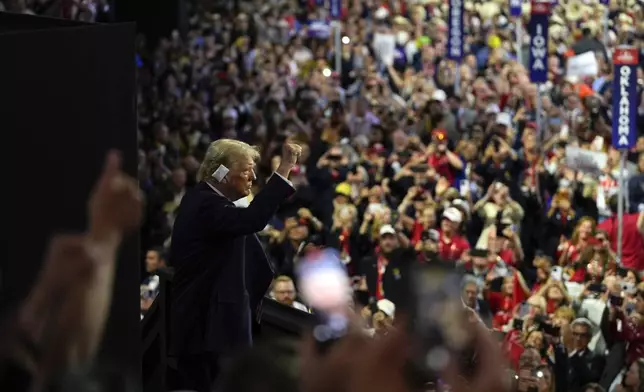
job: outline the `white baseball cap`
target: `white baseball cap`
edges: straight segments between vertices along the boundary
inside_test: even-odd
[[[445,101],[447,97],[446,93],[442,90],[438,89],[440,90],[436,90],[432,93],[431,100],[436,101],[443,102]]]
[[[394,303],[387,299],[382,299],[377,302],[377,308],[391,318],[394,318],[395,314],[395,307]]]
[[[453,207],[448,207],[443,213],[443,218],[447,219],[453,222],[458,223],[462,222],[462,214],[457,208]]]
[[[384,224],[380,229],[379,234],[381,236],[388,234],[394,235],[396,234],[396,230],[394,229],[392,225],[388,224]]]
[[[378,20],[381,20],[387,18],[389,15],[389,11],[384,7],[379,7],[374,14],[374,18]]]
[[[503,125],[507,127],[511,127],[511,118],[509,114],[505,112],[501,112],[497,114],[496,119],[496,124],[498,124]]]
[[[493,103],[489,105],[488,105],[485,111],[485,114],[496,114],[500,113],[500,109],[498,105]]]
[[[451,203],[456,207],[460,207],[464,210],[466,214],[470,214],[470,210],[468,202],[462,199],[456,199]]]

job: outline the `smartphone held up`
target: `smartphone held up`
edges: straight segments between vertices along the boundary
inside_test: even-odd
[[[472,341],[467,324],[467,312],[460,293],[461,282],[462,276],[451,266],[436,263],[416,266],[412,271],[411,300],[410,328],[414,343],[412,348],[413,356],[412,360],[416,367],[422,370],[430,380],[437,379],[439,374],[455,359],[461,362],[468,351]]]
[[[338,252],[333,249],[323,249],[310,252],[298,264],[297,272],[299,285],[304,298],[311,308],[314,318],[313,335],[321,352],[325,352],[332,344],[346,334],[350,325],[349,308],[352,297],[352,285]]]

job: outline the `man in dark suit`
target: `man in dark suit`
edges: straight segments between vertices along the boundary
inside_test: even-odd
[[[210,392],[219,371],[220,362],[227,359],[238,350],[252,345],[252,327],[254,317],[258,318],[261,301],[273,278],[273,271],[255,233],[263,229],[280,205],[294,190],[287,178],[301,151],[301,146],[285,144],[280,166],[247,208],[238,208],[233,201],[249,196],[255,176],[255,162],[259,157],[258,152],[246,143],[229,139],[222,139],[211,143],[198,174],[199,183],[183,197],[174,226],[169,260],[175,268],[171,297],[170,355],[176,357],[179,378],[177,388],[202,392]]]
[[[462,285],[462,298],[465,305],[475,311],[487,327],[491,329],[492,314],[488,303],[484,300],[479,298],[480,292],[479,282],[476,278],[470,275],[465,275]]]
[[[574,347],[573,351],[568,354],[568,366],[569,371],[568,384],[568,391],[574,392],[577,391],[584,391],[583,387],[588,384],[600,381],[601,376],[605,366],[606,359],[604,356],[593,353],[588,347],[590,341],[593,333],[593,325],[588,319],[582,318],[578,318],[571,323]]]

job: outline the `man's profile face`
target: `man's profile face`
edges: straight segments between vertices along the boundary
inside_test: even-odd
[[[294,285],[292,281],[281,281],[276,283],[273,291],[275,298],[277,302],[291,306],[295,299],[295,290]]]
[[[161,267],[161,258],[158,252],[154,250],[149,250],[146,254],[146,258],[145,262],[146,264],[146,271],[150,273],[154,272],[155,271],[160,267]]]
[[[226,178],[228,179],[228,186],[234,194],[235,201],[236,200],[250,195],[254,180],[255,180],[255,162],[249,158],[245,161],[242,161],[235,169],[230,172]]]
[[[469,307],[474,308],[476,305],[476,301],[478,293],[478,288],[476,284],[474,283],[468,283],[464,288],[462,293],[465,304]]]

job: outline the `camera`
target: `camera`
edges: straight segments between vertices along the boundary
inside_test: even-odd
[[[637,292],[637,288],[633,283],[629,282],[622,282],[621,286],[621,290],[626,293],[629,294],[634,294]]]
[[[614,295],[610,295],[609,300],[611,306],[620,307],[623,305],[624,299],[623,297]]]
[[[513,328],[520,331],[523,330],[524,322],[522,319],[517,319],[516,317],[513,321]]]
[[[414,173],[425,173],[428,169],[428,165],[426,164],[419,164],[411,167],[411,171]]]
[[[546,316],[542,315],[534,316],[534,322],[538,325],[538,329],[545,334],[552,336],[560,336],[560,327],[554,325],[549,322]]]
[[[588,291],[596,293],[602,293],[606,291],[606,286],[600,283],[593,283],[588,286]]]

